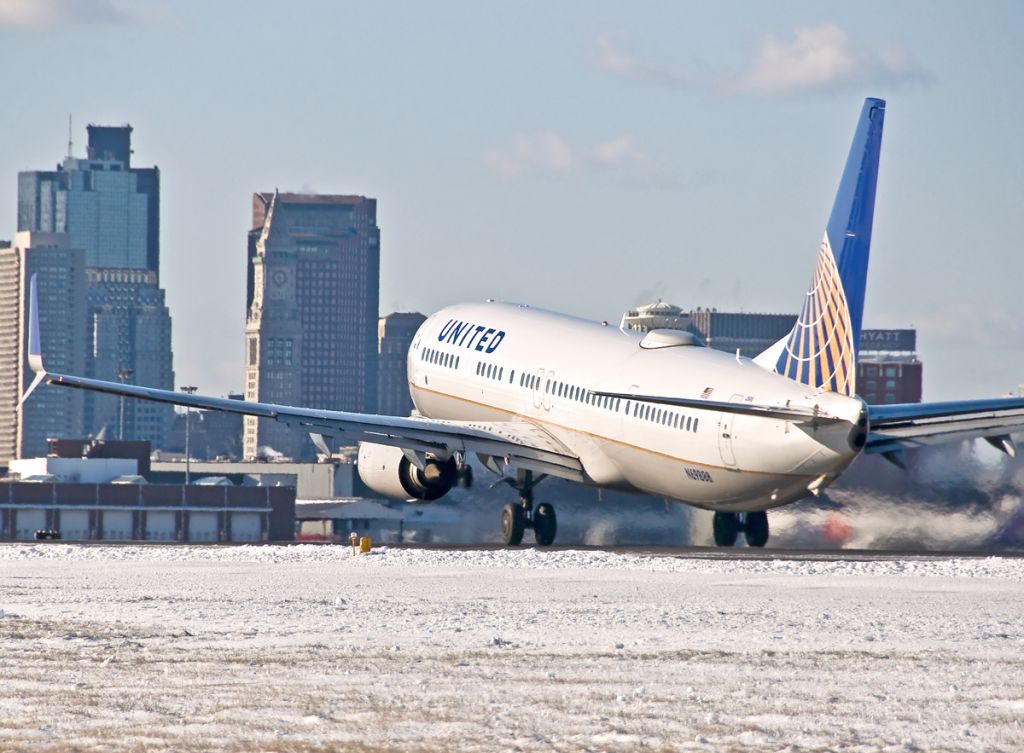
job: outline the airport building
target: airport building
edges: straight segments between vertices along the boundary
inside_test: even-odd
[[[18,232],[65,234],[68,248],[81,250],[85,271],[86,309],[81,318],[86,333],[87,359],[83,373],[99,379],[132,382],[165,389],[174,389],[169,315],[159,283],[159,217],[160,177],[158,167],[132,167],[131,126],[88,126],[87,157],[78,159],[70,154],[53,170],[18,173]],[[172,422],[173,408],[89,394],[84,397],[79,418],[86,433],[148,440],[161,447]],[[42,336],[47,357],[52,361],[53,339]],[[81,436],[82,430],[50,436]]]
[[[379,358],[378,401],[378,413],[384,415],[409,416],[413,408],[408,382],[407,357],[414,336],[426,317],[419,313],[393,313],[378,319],[378,354]]]
[[[689,331],[701,337],[709,347],[747,357],[754,357],[790,333],[797,314],[720,312],[713,308],[685,311],[679,307],[660,300],[653,304],[637,307],[627,312],[623,321],[627,328],[643,332],[661,328]],[[916,331],[912,329],[863,329],[858,350],[857,386],[859,395],[870,404],[917,402],[922,401],[923,369],[916,352]]]
[[[256,193],[253,197],[253,228],[249,233],[246,344],[246,400],[346,411],[377,412],[380,233],[376,223],[376,200],[360,196],[284,194]],[[244,418],[243,453],[245,458],[274,457],[313,459],[317,451],[307,435],[272,421],[248,417]]]
[[[689,314],[679,307],[659,299],[656,303],[636,307],[628,311],[623,318],[622,322],[626,329],[643,332],[648,332],[655,329],[669,329],[691,331],[691,322]]]
[[[186,542],[255,542],[292,540],[295,531],[295,488],[282,486],[242,487],[222,482],[187,485],[149,482],[149,444],[145,442],[92,442],[84,440],[62,440],[51,443],[51,453],[44,457],[10,461],[8,476],[0,482],[0,540],[30,540],[42,537],[75,540]]]
[[[739,349],[741,356],[754,357],[789,333],[796,318],[795,314],[781,314],[722,312],[712,308],[686,311],[675,305],[660,300],[655,303],[637,307],[627,312],[623,320],[626,328],[644,332],[656,329],[674,329],[688,331],[701,337],[708,346],[734,354]]]

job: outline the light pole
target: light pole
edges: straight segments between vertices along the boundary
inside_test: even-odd
[[[125,397],[122,394],[120,398],[119,423],[119,440],[124,440]],[[134,372],[132,368],[122,367],[117,370],[117,376],[120,382],[124,384],[131,378]]]
[[[186,464],[185,483],[187,487],[190,483],[190,419],[191,407],[186,405],[185,447]],[[181,391],[190,395],[194,394],[198,388],[192,385],[179,387]]]

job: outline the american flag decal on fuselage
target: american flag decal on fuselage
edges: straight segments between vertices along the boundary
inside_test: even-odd
[[[823,238],[815,271],[800,315],[787,341],[776,366],[776,371],[796,381],[818,388],[849,396],[855,395],[855,356],[851,318],[840,276],[827,234]]]

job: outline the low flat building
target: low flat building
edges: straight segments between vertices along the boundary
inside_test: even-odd
[[[256,542],[292,540],[294,533],[295,486],[237,486],[229,483],[190,485],[155,482],[148,466],[148,442],[101,443],[82,440],[63,440],[50,442],[50,456],[12,461],[6,478],[0,481],[0,540],[33,540],[40,531],[67,540],[197,542]],[[120,446],[129,457],[110,457]]]
[[[401,510],[392,508],[387,502],[358,498],[351,499],[299,500],[296,504],[296,540],[338,543],[348,543],[353,532],[359,537],[368,536],[375,542],[399,542],[403,541],[404,514]]]
[[[192,461],[189,465],[189,475],[193,483],[207,476],[227,477],[234,484],[242,486],[285,486],[294,488],[299,498],[324,499],[352,497],[370,493],[357,476],[354,453],[351,457],[335,457],[326,462],[313,463],[277,462]],[[151,478],[155,481],[180,483],[184,481],[186,465],[183,458],[153,460]]]
[[[286,487],[191,486],[156,484],[95,484],[0,481],[0,540],[33,540],[38,531],[56,531],[62,540],[145,541],[179,542],[259,542],[292,540],[294,527],[294,489]]]

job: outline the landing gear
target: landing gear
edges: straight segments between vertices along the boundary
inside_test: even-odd
[[[557,531],[557,521],[554,508],[551,504],[542,503],[534,509],[533,502],[533,488],[547,476],[543,474],[535,479],[531,471],[519,471],[515,479],[504,477],[500,479],[520,492],[519,504],[506,504],[503,508],[501,518],[501,532],[503,542],[510,547],[521,544],[526,528],[533,527],[537,546],[549,546],[553,544]]]
[[[557,528],[557,522],[554,508],[551,504],[545,503],[538,505],[533,515],[533,524],[537,546],[548,546],[552,545],[555,539]]]
[[[504,506],[501,515],[501,530],[502,538],[505,544],[511,546],[516,546],[520,544],[523,537],[526,524],[526,516],[524,508],[521,505],[509,503]]]
[[[751,547],[763,547],[767,544],[769,537],[769,528],[767,512],[762,511],[739,514],[726,512],[714,512],[713,529],[715,545],[726,547],[735,545],[738,534],[742,531],[747,544]]]
[[[719,512],[714,512],[713,525],[714,541],[717,546],[729,547],[735,544],[740,528],[740,523],[737,513]]]
[[[769,537],[769,528],[767,512],[763,511],[746,513],[744,517],[744,536],[749,547],[761,548],[767,544]]]

